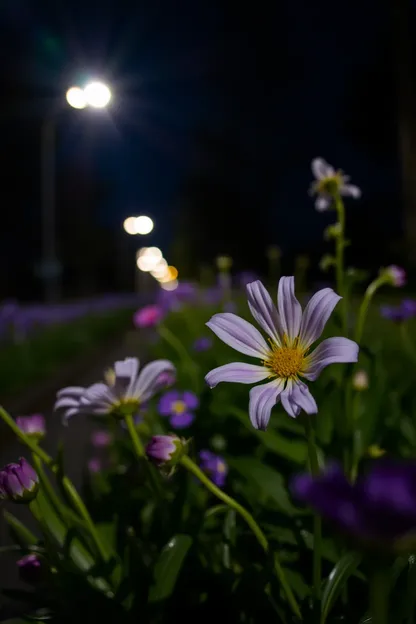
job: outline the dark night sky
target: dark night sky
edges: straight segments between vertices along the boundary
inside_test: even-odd
[[[335,9],[331,1],[287,0],[280,3],[261,2],[247,9],[232,0],[125,1],[59,0],[3,0],[0,9],[0,33],[3,50],[3,92],[0,100],[7,105],[11,84],[17,83],[24,96],[2,120],[3,143],[20,152],[19,166],[26,171],[27,193],[16,196],[19,210],[39,211],[36,130],[52,98],[63,94],[67,86],[92,76],[104,78],[114,86],[113,106],[103,113],[67,110],[64,99],[59,128],[60,139],[59,168],[84,158],[95,165],[114,183],[111,195],[102,207],[101,221],[116,226],[129,214],[142,212],[152,215],[158,223],[157,241],[162,246],[168,244],[177,192],[192,162],[194,127],[215,128],[231,122],[237,123],[240,143],[260,169],[263,157],[276,166],[276,183],[264,209],[271,214],[276,228],[275,240],[285,248],[318,240],[327,218],[317,216],[306,191],[311,180],[309,162],[315,155],[323,156],[350,174],[368,198],[375,193],[394,194],[397,186],[394,155],[374,161],[358,142],[349,139],[342,121],[356,75],[377,62],[381,41],[388,39],[389,19],[386,2],[353,0]],[[32,144],[26,146],[21,120],[32,128]],[[363,210],[364,201],[350,210]]]

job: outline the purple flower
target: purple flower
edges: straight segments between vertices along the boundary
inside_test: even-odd
[[[186,450],[186,442],[173,434],[168,435],[157,435],[152,437],[146,447],[146,454],[148,458],[160,468],[172,468],[176,465],[180,458]]]
[[[36,554],[32,553],[27,555],[26,555],[17,561],[17,565],[19,569],[19,576],[21,580],[25,582],[30,584],[34,584],[38,583],[42,579],[44,575],[44,571],[42,563],[40,557]]]
[[[195,419],[193,412],[199,405],[199,401],[197,396],[190,391],[180,392],[175,389],[164,394],[161,398],[159,404],[159,411],[162,416],[166,416],[170,418],[170,425],[176,429],[180,429],[188,427]]]
[[[221,488],[224,487],[228,471],[228,467],[224,459],[208,450],[203,450],[199,453],[200,461],[200,466],[203,472],[205,472],[217,486]]]
[[[39,487],[39,482],[38,475],[29,463],[24,458],[20,458],[18,463],[11,463],[6,465],[0,472],[0,498],[7,499],[19,503],[23,502],[28,503],[36,497]]]
[[[103,448],[107,447],[111,444],[112,440],[112,436],[108,431],[104,430],[97,430],[92,433],[91,438],[91,444],[97,448]]]
[[[230,363],[210,371],[205,378],[211,389],[223,381],[250,384],[269,379],[268,383],[253,387],[250,391],[249,411],[251,422],[256,429],[266,430],[272,407],[280,401],[283,407],[290,416],[297,417],[302,409],[309,414],[317,413],[318,407],[307,386],[299,377],[315,381],[326,366],[335,363],[357,362],[359,345],[349,339],[340,337],[325,339],[311,354],[308,349],[320,336],[335,306],[341,298],[330,288],[318,291],[309,301],[303,313],[301,306],[294,294],[294,277],[281,277],[278,288],[278,310],[274,305],[270,296],[261,282],[257,281],[247,286],[248,304],[252,315],[269,337],[268,343],[256,328],[245,320],[233,314],[223,313],[214,315],[207,324],[221,340],[241,353],[261,360],[261,366],[245,363]]]
[[[30,416],[20,416],[16,418],[16,423],[19,428],[28,436],[32,437],[37,440],[41,439],[46,435],[46,431],[45,420],[44,416],[40,414],[34,414]]]
[[[148,305],[138,310],[134,315],[133,319],[135,327],[141,328],[145,328],[154,327],[160,323],[163,318],[165,314],[163,310],[160,306],[156,305]]]
[[[382,459],[377,461],[366,475],[359,477],[355,483],[350,483],[345,476],[341,467],[336,464],[329,465],[321,475],[314,477],[308,474],[299,475],[293,479],[291,486],[294,496],[301,501],[311,506],[340,530],[349,536],[369,546],[392,550],[401,550],[414,549],[416,542],[416,461]]]
[[[136,414],[143,403],[147,402],[160,388],[158,381],[162,373],[167,372],[174,373],[175,369],[172,363],[167,360],[157,360],[148,364],[139,372],[139,362],[137,358],[126,358],[125,360],[116,362],[114,366],[114,376],[112,381],[107,373],[107,383],[95,383],[87,388],[79,387],[68,387],[58,392],[54,410],[62,410],[64,421],[76,414],[112,415],[121,418],[129,414]]]
[[[393,306],[385,305],[380,307],[380,312],[382,317],[397,323],[402,323],[415,316],[415,312],[410,306],[406,305],[405,306],[403,301],[399,306]]]
[[[212,348],[213,343],[211,338],[202,336],[194,341],[193,345],[193,349],[198,352],[201,352],[206,351]]]
[[[102,469],[102,463],[100,459],[96,457],[92,457],[88,462],[88,471],[94,474],[99,473]]]
[[[388,279],[391,284],[396,287],[403,287],[406,283],[406,273],[404,269],[395,265],[391,265],[381,271]]]
[[[317,158],[312,161],[311,168],[316,181],[312,185],[310,189],[310,193],[317,196],[315,206],[318,211],[327,211],[331,206],[335,195],[339,194],[343,196],[348,196],[357,199],[361,197],[361,190],[356,186],[349,184],[349,176],[345,176],[341,170],[337,171],[322,158]]]

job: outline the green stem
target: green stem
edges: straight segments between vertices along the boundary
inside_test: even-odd
[[[102,544],[93,522],[89,513],[72,482],[67,476],[62,475],[62,484],[85,523],[88,529],[100,555],[104,559],[106,559],[106,551]],[[58,473],[59,468],[51,457],[18,427],[16,423],[10,415],[0,405],[0,417],[12,430],[21,441],[36,455],[47,465],[49,466],[54,473]]]
[[[408,328],[406,323],[403,321],[400,325],[400,331],[403,345],[404,349],[412,360],[416,363],[416,351],[408,332]]]
[[[359,345],[362,338],[364,327],[365,322],[367,315],[368,309],[371,301],[375,293],[379,287],[385,284],[385,277],[380,276],[370,283],[366,290],[361,304],[359,309],[358,318],[355,331],[355,340]]]
[[[322,525],[320,516],[318,514],[314,514],[314,539],[313,562],[313,583],[316,599],[319,600],[321,591],[321,561],[322,539]],[[307,440],[310,471],[312,475],[317,475],[320,471],[318,457],[315,442],[315,436],[310,417],[304,418],[305,431]]]
[[[139,459],[145,457],[145,450],[138,433],[136,428],[132,414],[125,415],[125,420],[128,431],[133,444],[134,449],[136,454]]]
[[[20,440],[22,442],[46,464],[49,465],[53,465],[53,459],[40,447],[37,444],[34,440],[26,435],[18,426],[12,417],[0,406],[0,418],[4,421]]]
[[[125,415],[125,422],[131,439],[135,453],[138,459],[142,459],[146,457],[146,452],[136,428],[132,414]],[[161,490],[160,483],[157,476],[154,471],[153,467],[149,463],[147,464],[153,489],[159,496]]]
[[[158,328],[159,335],[175,350],[185,369],[188,373],[193,383],[194,389],[198,394],[200,387],[200,381],[198,373],[198,368],[197,366],[190,356],[187,350],[180,340],[165,326],[161,324]]]
[[[180,461],[183,467],[193,474],[208,490],[242,517],[253,532],[262,549],[267,553],[269,552],[269,547],[267,539],[263,532],[250,513],[234,499],[226,494],[214,484],[188,456],[183,456]],[[276,573],[278,577],[288,601],[295,615],[300,619],[302,618],[297,602],[288,583],[283,569],[276,553],[274,559]]]
[[[372,624],[388,624],[388,612],[389,586],[389,580],[387,572],[384,566],[382,565],[374,568],[370,583],[370,609],[372,617]]]
[[[344,264],[345,234],[345,210],[343,202],[338,192],[334,198],[335,204],[335,208],[337,212],[339,227],[339,233],[336,239],[336,281],[338,294],[343,298],[341,302],[343,331],[346,337],[348,333],[348,312],[347,293],[345,287]]]

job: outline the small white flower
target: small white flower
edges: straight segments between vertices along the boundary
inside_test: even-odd
[[[330,208],[336,193],[343,196],[352,197],[357,199],[361,197],[361,190],[356,186],[349,183],[350,177],[343,174],[341,170],[336,170],[322,158],[317,158],[312,161],[311,168],[316,181],[312,183],[310,190],[310,194],[317,195],[315,206],[318,211],[325,211]]]

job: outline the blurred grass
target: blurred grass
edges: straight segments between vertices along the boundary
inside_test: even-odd
[[[107,314],[93,315],[80,319],[68,324],[54,326],[45,329],[18,344],[10,344],[0,347],[0,394],[2,398],[15,394],[31,385],[44,380],[55,374],[60,367],[67,364],[82,353],[86,353],[97,346],[129,327],[133,310],[128,309],[112,311]]]

